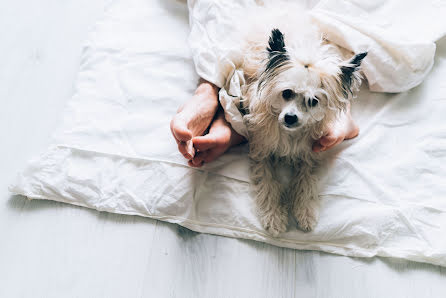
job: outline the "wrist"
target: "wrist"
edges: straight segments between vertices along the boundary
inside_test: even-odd
[[[200,78],[198,86],[195,92],[197,94],[203,94],[207,95],[216,96],[218,95],[219,89],[217,86],[210,82]]]

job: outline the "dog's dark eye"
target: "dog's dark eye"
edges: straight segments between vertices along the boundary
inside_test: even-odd
[[[317,103],[319,102],[317,98],[312,98],[308,99],[308,106],[313,107],[314,107],[319,104]]]
[[[287,89],[282,92],[282,97],[286,100],[292,99],[295,95],[295,94],[291,89]]]

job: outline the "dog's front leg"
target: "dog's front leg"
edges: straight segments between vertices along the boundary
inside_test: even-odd
[[[282,188],[280,183],[275,179],[274,162],[273,158],[267,158],[262,160],[252,160],[251,179],[255,187],[256,193],[256,203],[261,223],[266,230],[275,237],[286,230],[288,221],[288,211],[285,206],[281,201]]]
[[[300,228],[305,231],[311,231],[317,225],[319,210],[319,200],[317,186],[317,178],[314,173],[314,166],[303,163],[295,166],[294,173],[290,182],[289,195],[290,199],[294,199],[292,212],[297,221]]]

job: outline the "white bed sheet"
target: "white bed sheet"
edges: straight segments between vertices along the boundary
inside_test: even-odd
[[[346,255],[368,257],[376,255],[402,258],[446,266],[446,241],[443,237],[446,220],[444,176],[445,178],[446,138],[443,117],[446,105],[446,86],[443,79],[446,74],[446,46],[443,41],[438,50],[435,67],[425,83],[410,91],[396,95],[376,94],[363,90],[354,109],[354,115],[362,129],[360,137],[333,150],[321,172],[321,182],[323,207],[319,224],[313,233],[301,233],[294,225],[280,238],[271,238],[261,228],[253,212],[252,196],[249,192],[246,147],[237,147],[217,161],[200,170],[191,169],[177,152],[168,128],[170,118],[179,104],[193,92],[197,79],[186,42],[188,30],[186,6],[181,4],[134,0],[116,2],[97,25],[86,45],[75,94],[69,105],[65,119],[54,144],[46,153],[32,162],[20,175],[12,191],[30,198],[49,199],[111,212],[146,216],[180,224],[196,231],[252,239],[286,247],[321,250]]]

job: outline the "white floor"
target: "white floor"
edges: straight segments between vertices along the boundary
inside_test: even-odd
[[[58,124],[66,101],[72,92],[83,41],[94,22],[111,0],[75,0],[55,1],[49,0],[31,1],[17,0],[13,1],[0,1],[0,82],[0,199],[0,297],[295,297],[446,297],[446,269],[425,264],[378,258],[370,259],[355,259],[316,252],[285,249],[255,242],[194,233],[178,226],[140,217],[110,214],[48,201],[29,201],[21,197],[11,197],[6,188],[28,159],[44,151],[50,140],[50,136]]]

